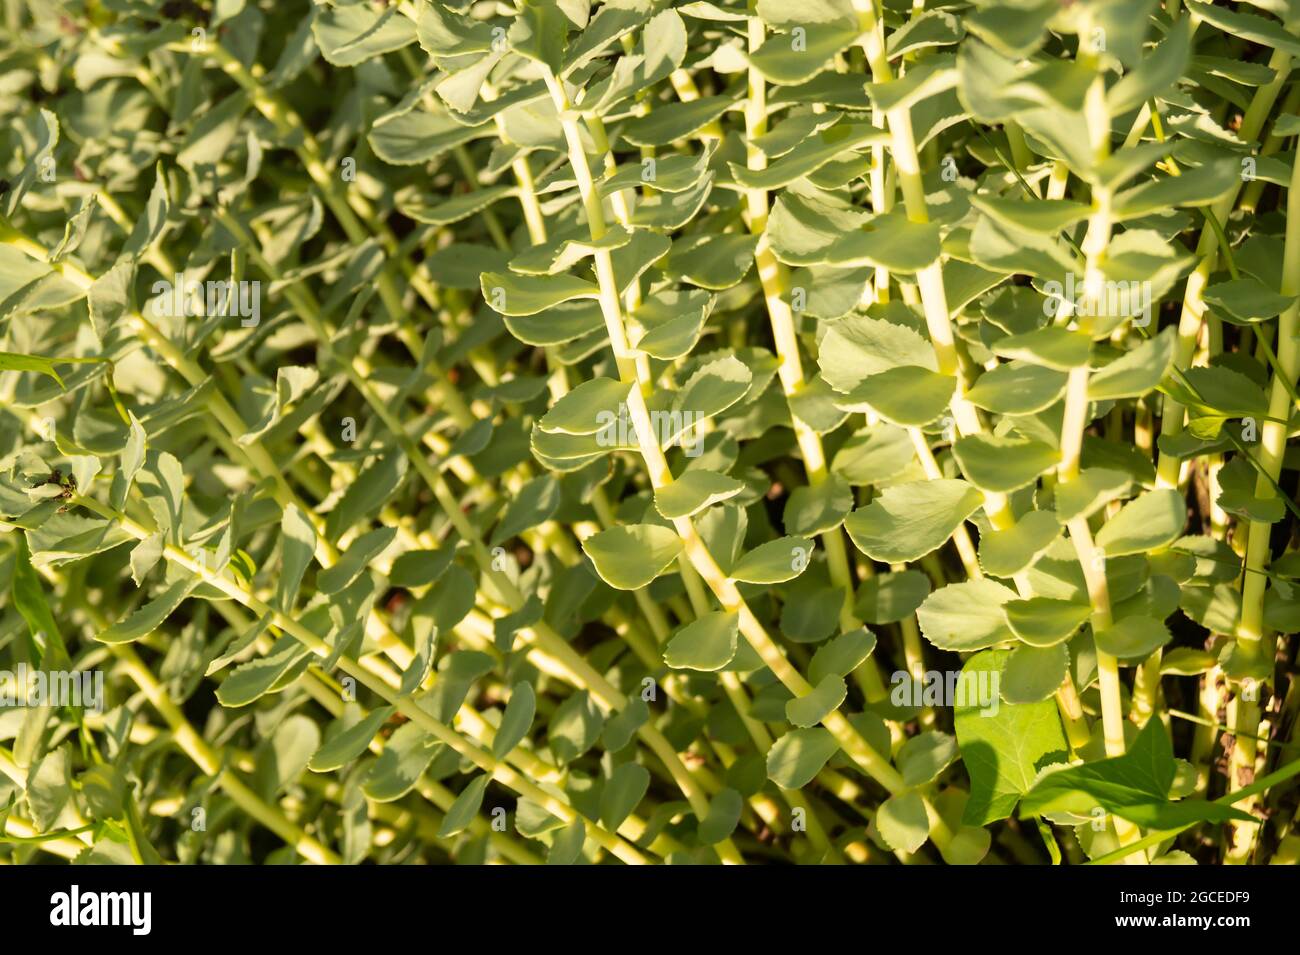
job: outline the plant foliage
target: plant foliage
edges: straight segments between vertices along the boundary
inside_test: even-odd
[[[1295,1],[1019,0],[482,0],[2,0],[0,291],[0,854],[8,861],[422,863],[1230,863],[1300,861],[1293,777],[1300,771],[1294,633],[1300,620],[1292,427],[1300,394],[1299,6]],[[94,699],[68,698],[74,674]]]

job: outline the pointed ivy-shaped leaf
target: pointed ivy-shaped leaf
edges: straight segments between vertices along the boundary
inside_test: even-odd
[[[1010,815],[1022,795],[1031,789],[1040,771],[1049,764],[1065,761],[1067,747],[1055,702],[990,705],[998,690],[998,678],[1009,654],[1004,651],[988,651],[971,657],[963,666],[961,679],[970,681],[976,692],[967,692],[965,700],[955,707],[954,724],[962,759],[971,777],[971,794],[964,809],[963,822],[968,825],[981,826]]]

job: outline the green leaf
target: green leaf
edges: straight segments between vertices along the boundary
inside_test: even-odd
[[[1004,703],[995,708],[979,705],[974,693],[967,693],[967,704],[955,706],[954,726],[963,762],[971,779],[971,794],[966,804],[962,820],[965,825],[981,826],[1009,816],[1022,795],[1030,790],[1043,766],[1065,759],[1067,746],[1054,700],[1024,705]],[[1001,671],[1009,654],[1005,651],[989,651],[972,656],[963,667],[962,680],[986,680],[986,687]],[[997,695],[997,684],[992,682],[993,694]]]
[[[955,738],[945,733],[931,730],[925,731],[907,739],[897,754],[896,761],[906,784],[911,787],[922,786],[936,779],[945,769],[960,757]]]
[[[1047,550],[1060,534],[1060,526],[1055,515],[1047,511],[1029,511],[1011,527],[1003,530],[991,530],[981,536],[978,555],[980,563],[985,572],[993,576],[1008,578],[1020,573],[1033,564],[1041,554]]]
[[[983,504],[983,494],[964,481],[942,479],[893,486],[885,489],[874,502],[851,513],[844,522],[855,545],[873,559],[890,563],[902,563],[918,559],[943,545],[963,522]]]
[[[815,686],[819,686],[827,676],[845,677],[870,656],[876,645],[876,637],[863,627],[840,635],[821,645],[814,654],[808,666],[808,678]]]
[[[48,831],[58,819],[72,794],[66,745],[47,754],[29,768],[24,788],[28,807],[31,813],[32,823],[38,832]]]
[[[1184,404],[1198,416],[1263,418],[1268,416],[1268,400],[1261,389],[1248,377],[1227,367],[1217,366],[1190,368],[1185,371],[1180,370],[1174,379],[1163,384],[1161,388]]]
[[[785,790],[801,789],[809,783],[838,749],[838,744],[828,730],[820,727],[791,730],[777,740],[766,755],[767,777]]]
[[[814,578],[808,577],[792,588],[782,608],[780,618],[780,630],[788,638],[799,643],[815,643],[827,639],[836,629],[842,604],[842,597],[837,587],[819,585]]]
[[[6,217],[13,217],[20,208],[21,201],[43,171],[48,168],[47,164],[53,161],[53,152],[59,141],[60,135],[60,122],[55,113],[43,107],[37,113],[38,121],[35,134],[35,146],[17,179],[13,182],[4,198],[4,213]]]
[[[553,754],[561,765],[566,765],[586,753],[598,740],[602,727],[601,717],[587,690],[583,689],[569,696],[554,711],[548,724],[547,739]]]
[[[708,507],[734,497],[744,489],[743,483],[731,477],[702,469],[694,469],[685,472],[671,483],[655,491],[655,505],[660,514],[669,519],[689,517]]]
[[[618,752],[630,743],[638,729],[648,721],[650,714],[645,702],[639,698],[634,698],[625,709],[614,714],[608,719],[603,734],[603,742],[610,752]]]
[[[903,111],[922,106],[956,86],[959,81],[958,73],[951,65],[951,59],[947,57],[936,57],[927,61],[922,61],[914,68],[909,70],[899,79],[868,84],[867,89],[874,107],[883,112]]]
[[[387,8],[381,12],[364,5],[326,7],[318,11],[312,25],[313,34],[324,58],[334,66],[347,67],[356,66],[381,54],[400,49],[417,39],[415,25],[394,8]]]
[[[493,659],[485,652],[460,650],[444,656],[439,665],[431,701],[437,718],[444,723],[452,723],[474,683],[493,669]],[[436,608],[436,591],[431,591],[430,596]],[[450,630],[450,626],[438,627],[435,614],[435,628]]]
[[[1161,675],[1170,674],[1181,676],[1195,676],[1207,672],[1217,664],[1217,655],[1206,651],[1183,647],[1172,649],[1163,655],[1160,664]]]
[[[1063,524],[1075,519],[1089,517],[1102,507],[1126,493],[1132,481],[1131,476],[1124,472],[1105,468],[1086,468],[1069,482],[1058,484],[1055,494],[1055,506],[1058,520]]]
[[[708,172],[690,189],[677,193],[657,194],[641,200],[628,223],[639,230],[656,230],[667,232],[683,227],[697,215],[708,199],[715,177],[712,172]],[[670,248],[668,238],[659,236],[662,251],[653,258],[658,258]],[[651,233],[639,231],[638,235],[650,235]]]
[[[1022,641],[1032,647],[1043,648],[1055,646],[1070,638],[1089,618],[1092,609],[1089,605],[1045,597],[1034,597],[1026,599],[1009,601],[1003,606],[1007,622],[1014,634]]]
[[[1223,511],[1246,520],[1275,524],[1286,516],[1286,509],[1281,499],[1272,495],[1260,496],[1256,495],[1257,477],[1256,470],[1239,455],[1220,469],[1218,482],[1221,489],[1216,501]]]
[[[112,500],[115,506],[120,508],[124,503],[131,486],[144,463],[147,446],[147,435],[142,425],[132,412],[128,411],[129,429],[125,447],[123,450],[120,471],[122,478],[120,486],[116,481],[112,490]]]
[[[351,584],[363,573],[373,560],[387,548],[396,535],[396,528],[384,526],[366,533],[356,538],[349,546],[345,554],[332,567],[320,570],[316,577],[317,588],[324,594],[336,594]]]
[[[375,120],[368,137],[371,148],[382,161],[395,165],[413,165],[430,161],[455,148],[487,134],[486,130],[465,125],[451,115],[434,115],[422,109],[414,109],[412,103],[405,108],[400,108]]]
[[[407,465],[406,455],[399,453],[387,453],[378,457],[363,469],[354,482],[349,485],[326,519],[326,537],[335,541],[348,529],[361,520],[377,512],[399,488],[405,476]]]
[[[953,446],[953,454],[967,479],[976,487],[989,492],[1010,492],[1035,482],[1039,475],[1053,468],[1059,462],[1060,453],[1049,445],[1030,439],[1004,437],[982,434],[968,435],[957,440]]]
[[[619,39],[645,23],[652,10],[648,3],[636,2],[624,5],[606,5],[595,15],[574,41],[566,56],[564,71],[566,76],[572,73]]]
[[[481,289],[486,302],[496,311],[505,316],[530,316],[574,299],[594,299],[598,297],[597,287],[588,282],[568,275],[534,276],[523,276],[512,273],[484,272],[481,277]]]
[[[242,91],[223,99],[208,111],[204,112],[190,130],[176,155],[176,162],[185,169],[215,165],[226,155],[237,136],[241,119],[250,106],[249,97]]]
[[[763,169],[752,170],[734,163],[729,164],[735,181],[745,189],[773,191],[814,172],[845,152],[860,150],[868,146],[884,142],[887,137],[883,131],[869,124],[844,123],[821,131],[805,139],[789,152]]]
[[[935,647],[963,652],[984,649],[1015,638],[1007,623],[1002,606],[1017,597],[1013,591],[989,579],[981,579],[950,584],[933,592],[916,611],[921,632]]]
[[[1052,699],[1056,691],[1062,684],[1070,662],[1070,652],[1062,642],[1050,646],[1042,647],[1022,644],[1015,647],[1006,661],[1002,674],[1000,691],[1003,699],[1010,704],[1031,704]]]
[[[438,833],[439,838],[450,838],[466,830],[473,821],[481,806],[487,785],[491,780],[490,773],[482,773],[470,782],[458,796],[446,813]]]
[[[882,625],[897,622],[911,616],[931,591],[930,579],[922,572],[916,569],[873,575],[859,585],[855,607],[855,614],[866,623]]]
[[[968,401],[978,407],[998,414],[1023,415],[1042,411],[1057,402],[1065,392],[1067,375],[1057,370],[1029,363],[1015,362],[1001,365],[981,376],[965,396]]]
[[[662,10],[650,20],[641,31],[641,43],[634,55],[620,58],[609,76],[588,90],[582,102],[582,110],[589,115],[605,115],[616,104],[659,82],[681,66],[687,53],[688,37],[684,23],[676,10]]]
[[[1177,770],[1169,739],[1161,719],[1150,719],[1124,755],[1065,768],[1045,775],[1024,798],[1021,805],[1021,816],[1043,815],[1054,812],[1067,812],[1088,816],[1095,805],[1138,825],[1158,829],[1173,829],[1197,821],[1226,822],[1232,820],[1258,822],[1253,817],[1229,806],[1197,800],[1172,801],[1169,794]]]
[[[730,575],[733,579],[755,584],[770,584],[783,583],[799,575],[807,565],[814,546],[813,541],[807,538],[786,536],[763,544],[746,554],[732,567]]]
[[[1081,269],[1078,261],[1064,242],[1052,235],[1046,235],[1006,226],[991,217],[979,218],[970,234],[969,245],[970,257],[977,265],[996,272],[1018,273],[1050,280],[1051,276],[1075,274]]]
[[[35,656],[42,666],[52,669],[66,668],[69,661],[69,655],[37,574],[32,566],[26,535],[20,532],[14,536],[17,543],[13,573],[10,586],[12,604],[26,622],[36,652]]]
[[[254,659],[235,668],[218,688],[216,694],[220,703],[228,708],[249,705],[283,681],[289,681],[305,670],[310,660],[310,650],[292,637],[285,635],[280,638],[266,655]]]
[[[841,525],[853,506],[852,490],[845,481],[835,475],[815,486],[805,486],[794,489],[787,501],[782,520],[787,531],[805,537],[813,537],[833,530]]]
[[[1300,135],[1300,115],[1293,113],[1284,113],[1275,118],[1272,134],[1278,136],[1287,137]]]
[[[742,281],[753,265],[753,254],[757,240],[750,235],[703,233],[676,238],[664,266],[665,273],[674,280],[688,283],[705,289],[722,290],[734,287]]]
[[[971,204],[1004,226],[1033,233],[1054,236],[1062,230],[1086,218],[1090,211],[1087,205],[1066,200],[1041,199],[1034,201],[1028,201],[975,194],[971,196]]]
[[[928,424],[940,416],[947,407],[956,386],[956,379],[919,366],[898,366],[868,377],[849,392],[847,396],[836,401],[838,406],[850,411],[861,412],[872,410],[891,423],[907,427],[916,427]]]
[[[738,634],[738,614],[718,611],[707,613],[679,629],[670,639],[664,653],[664,659],[668,666],[678,669],[689,669],[706,672],[720,670],[732,661],[737,652]]]
[[[586,832],[586,825],[584,820],[579,816],[561,830],[553,839],[550,851],[546,861],[546,865],[573,865],[581,855],[585,840]]]
[[[960,40],[965,32],[960,20],[953,14],[933,9],[914,17],[899,29],[890,34],[887,45],[887,51],[891,59],[918,50],[954,44]]]
[[[714,305],[714,298],[699,290],[682,291],[665,290],[648,297],[633,313],[633,317],[646,331],[633,338],[635,348],[653,357],[665,360],[673,360],[686,356],[697,344]]]
[[[76,251],[84,240],[93,213],[98,203],[98,193],[93,193],[83,199],[78,210],[65,225],[63,237],[49,256],[50,265],[59,262]]]
[[[1145,342],[1089,377],[1088,396],[1091,401],[1098,401],[1140,396],[1153,389],[1162,380],[1174,358],[1176,339],[1172,328],[1167,328],[1157,336]]]
[[[1140,616],[1129,616],[1116,622],[1113,627],[1094,633],[1097,649],[1123,660],[1144,660],[1155,650],[1163,646],[1173,638],[1162,622],[1152,617]]]
[[[1107,106],[1113,116],[1136,108],[1156,96],[1164,94],[1176,84],[1186,70],[1192,47],[1191,21],[1187,18],[1179,18],[1173,25],[1164,38],[1151,53],[1107,91]]]
[[[805,26],[795,27],[790,34],[771,34],[758,50],[749,55],[750,62],[767,81],[780,85],[794,85],[809,79],[821,71],[831,58],[854,42],[858,34],[858,26],[853,22],[837,21],[830,23],[810,23]]]
[[[57,364],[80,364],[97,362],[103,360],[95,358],[51,357],[0,352],[0,371],[32,371],[51,377],[64,388],[64,381],[55,370]]]
[[[1236,37],[1289,53],[1293,56],[1300,56],[1300,39],[1286,29],[1278,22],[1259,16],[1216,6],[1199,0],[1188,0],[1189,11],[1216,27]],[[1287,7],[1275,8],[1269,5],[1259,4],[1263,8],[1278,11]]]
[[[848,691],[843,677],[828,672],[807,695],[788,701],[785,708],[786,716],[789,722],[796,726],[805,728],[814,726],[836,709],[843,703]]]
[[[769,161],[774,160],[794,150],[808,139],[839,122],[844,114],[837,111],[815,112],[801,112],[791,111],[790,115],[770,131],[754,138],[751,143],[762,151]]]
[[[583,550],[591,559],[602,580],[618,590],[636,590],[646,586],[658,576],[676,559],[682,548],[681,540],[673,530],[658,525],[635,524],[611,528],[586,538],[582,543]]]
[[[1210,285],[1202,291],[1202,299],[1224,318],[1236,324],[1261,322],[1278,316],[1295,302],[1296,296],[1281,295],[1254,277],[1246,276],[1241,278]]]
[[[735,357],[728,356],[705,364],[690,377],[675,398],[672,407],[673,412],[689,412],[698,419],[712,417],[725,411],[748,393],[753,377],[749,368]],[[660,435],[661,444],[673,444],[690,425],[685,425],[674,433]]]
[[[600,820],[607,830],[616,831],[644,798],[650,783],[650,774],[643,766],[634,762],[626,762],[616,767],[605,784],[600,796]]]
[[[521,742],[525,739],[531,727],[536,711],[536,695],[531,684],[525,681],[515,684],[492,744],[492,752],[495,759],[502,760]]]
[[[507,506],[501,520],[488,542],[490,546],[495,546],[551,519],[559,508],[561,500],[560,486],[556,478],[548,474],[532,479],[519,489]]]
[[[688,140],[704,127],[737,105],[736,98],[728,95],[702,97],[688,102],[677,102],[658,106],[646,115],[629,121],[623,129],[623,138],[633,145],[643,147],[662,147]]]
[[[363,790],[368,798],[381,802],[390,802],[399,799],[412,790],[443,746],[416,723],[406,723],[399,727],[387,741],[381,755],[372,765],[364,779]]]
[[[435,197],[423,196],[406,197],[399,204],[400,212],[409,218],[428,225],[443,226],[453,224],[481,212],[499,200],[515,194],[517,190],[506,185],[479,189],[455,197],[446,201],[436,201]]]
[[[1198,206],[1211,204],[1240,186],[1240,166],[1234,158],[1211,162],[1194,169],[1184,169],[1180,175],[1140,184],[1115,195],[1112,211],[1117,221],[1126,221],[1176,206]]]
[[[809,23],[832,24],[853,20],[852,7],[848,0],[808,0],[797,9],[779,0],[756,0],[753,10],[764,24],[781,31]]]
[[[455,554],[455,549],[452,544],[435,550],[414,550],[401,554],[392,564],[389,576],[389,583],[394,586],[404,587],[409,589],[431,585],[442,577],[449,567]]]
[[[424,4],[420,6],[416,26],[418,42],[425,51],[436,56],[445,57],[488,52],[492,47],[492,24],[459,15],[437,4]]]
[[[417,634],[415,641],[415,652],[409,664],[402,673],[398,693],[403,697],[414,693],[428,677],[432,663],[435,643],[437,638],[437,627],[422,628]]]
[[[1176,489],[1166,488],[1147,492],[1125,505],[1116,516],[1109,520],[1096,535],[1096,544],[1109,557],[1143,553],[1169,546],[1182,535],[1186,520],[1186,504],[1181,494]]]
[[[878,811],[876,822],[882,838],[894,849],[912,854],[923,845],[929,835],[930,822],[924,799],[920,793],[912,791],[893,796],[882,803]]]
[[[1050,326],[1022,334],[1011,335],[996,342],[991,346],[996,355],[1011,359],[1019,359],[1033,364],[1060,371],[1065,371],[1088,364],[1092,345],[1086,335],[1057,326]]]
[[[933,223],[916,223],[896,212],[874,218],[865,231],[850,234],[834,247],[824,263],[808,262],[797,264],[825,264],[845,267],[866,265],[907,274],[918,272],[937,261],[940,251],[940,227]]]
[[[543,416],[538,425],[542,431],[578,435],[595,434],[608,424],[607,415],[616,415],[628,396],[631,386],[626,383],[607,378],[598,377],[581,383],[566,394]]]
[[[915,450],[905,429],[883,423],[856,432],[843,444],[832,460],[831,470],[837,478],[855,485],[865,485],[882,483],[900,475],[913,460]]]
[[[326,741],[309,760],[308,767],[314,772],[330,772],[346,765],[364,753],[382,726],[394,712],[394,706],[385,706],[374,710],[365,716],[346,725]],[[346,716],[339,719],[342,725]]]
[[[287,613],[291,612],[296,601],[304,573],[312,562],[316,541],[316,535],[312,523],[296,504],[291,504],[284,510],[281,525],[281,555],[280,574],[277,581],[276,604],[280,610]]]
[[[141,639],[155,630],[180,606],[200,582],[193,578],[183,578],[174,582],[150,601],[123,620],[100,633],[97,638],[103,643],[112,644],[128,643]]]
[[[468,243],[453,243],[435,251],[424,260],[423,267],[436,282],[448,287],[467,290],[478,290],[480,286],[480,276],[483,271],[504,271],[510,258],[505,252],[485,246]]]
[[[553,74],[558,75],[562,70],[568,30],[570,24],[557,4],[539,2],[535,0],[523,0],[518,16],[510,28],[508,38],[511,48],[520,55],[543,65]]]
[[[708,811],[698,825],[697,834],[701,845],[712,845],[722,841],[730,836],[740,821],[744,805],[744,799],[738,791],[728,787],[721,790],[711,799]]]
[[[872,218],[860,210],[834,202],[800,197],[787,190],[777,202],[768,223],[767,236],[778,259],[790,265],[802,266],[825,265],[845,268],[865,266],[881,267],[904,273],[917,272],[936,260],[940,252],[940,226],[936,223],[914,223],[898,212]],[[925,365],[925,361],[907,362]]]

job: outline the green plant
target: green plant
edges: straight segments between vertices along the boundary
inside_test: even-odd
[[[1294,637],[1299,604],[1291,430],[1300,370],[1300,167],[1296,163],[1300,7],[1131,0],[918,3],[874,0],[402,2],[89,0],[56,4],[3,0],[1,104],[10,148],[0,228],[0,513],[5,523],[0,648],[11,671],[103,673],[103,708],[48,695],[0,708],[0,851],[19,861],[51,855],[95,861],[658,862],[1290,862],[1300,858],[1293,779],[1300,771]]]

